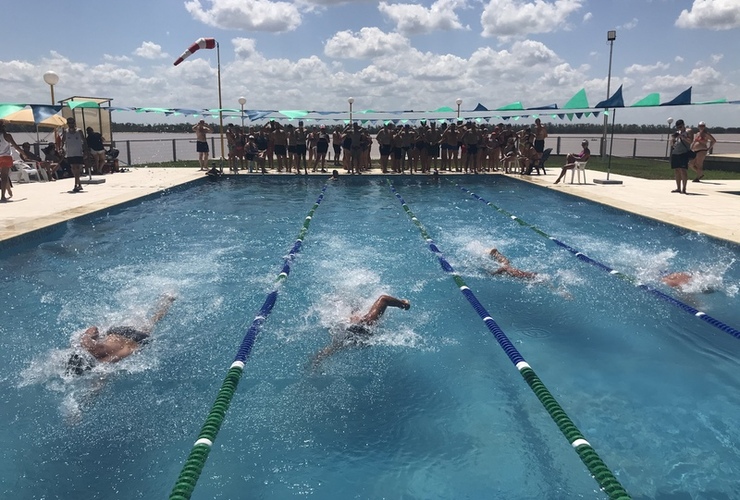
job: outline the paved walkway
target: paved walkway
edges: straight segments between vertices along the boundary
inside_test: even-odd
[[[695,231],[740,244],[740,180],[714,181],[688,184],[689,195],[670,193],[676,182],[665,180],[647,180],[611,174],[610,179],[623,180],[623,185],[602,185],[593,183],[593,179],[605,179],[605,173],[587,171],[589,182],[581,185],[568,183],[552,184],[560,170],[549,167],[549,174],[541,176],[511,176],[533,183]],[[187,168],[132,168],[130,172],[112,174],[104,176],[106,183],[87,186],[82,193],[71,193],[72,179],[53,182],[15,184],[12,202],[0,204],[0,241],[44,227],[122,203],[203,177],[203,172]],[[566,180],[571,179],[568,172]]]

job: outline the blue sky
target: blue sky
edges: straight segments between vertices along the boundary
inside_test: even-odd
[[[396,0],[380,2],[331,0],[157,0],[117,2],[81,0],[71,3],[37,0],[6,2],[3,8],[4,49],[0,53],[0,102],[47,103],[51,97],[41,75],[51,69],[61,77],[54,91],[57,99],[78,95],[112,97],[114,106],[216,108],[216,50],[200,50],[176,68],[172,62],[199,37],[215,37],[220,43],[224,107],[239,108],[238,97],[245,96],[247,109],[291,109],[340,110],[348,107],[347,96],[355,97],[354,109],[421,110],[455,105],[455,98],[463,98],[462,109],[472,109],[479,102],[492,109],[520,100],[527,107],[556,103],[562,105],[583,87],[592,106],[606,97],[609,50],[606,31],[617,30],[613,56],[611,90],[622,84],[627,105],[655,91],[667,100],[693,85],[693,100],[740,99],[740,58],[736,48],[740,32],[740,0],[446,0],[400,3]],[[665,123],[668,116],[711,125],[737,126],[737,104],[620,111],[616,118],[623,123]],[[113,116],[116,121],[183,122],[183,118],[124,113]]]

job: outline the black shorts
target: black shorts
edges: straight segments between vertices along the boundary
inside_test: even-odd
[[[339,144],[333,144],[333,150],[335,154],[335,155],[339,155],[341,151],[341,145]]]
[[[209,151],[209,147],[208,142],[202,141],[197,141],[196,144],[196,151],[199,153],[208,153]]]
[[[70,156],[72,157],[67,157],[66,160],[69,165],[84,165],[84,158],[81,156]]]
[[[286,146],[284,145],[275,145],[274,147],[274,151],[277,156],[286,156]]]
[[[475,144],[468,144],[470,145],[466,145],[466,151],[468,155],[476,155],[478,150],[478,146]]]
[[[329,145],[328,143],[324,142],[317,142],[316,149],[318,154],[323,154],[327,153]]]
[[[115,335],[126,338],[132,340],[137,343],[142,344],[148,341],[150,336],[149,333],[139,330],[133,327],[127,326],[118,326],[116,327],[112,327],[106,331],[106,335]]]
[[[690,156],[689,151],[681,154],[672,154],[670,162],[672,169],[687,169],[689,161]]]
[[[295,154],[299,155],[300,156],[305,156],[307,151],[307,146],[304,144],[299,144],[295,146],[294,145],[295,150]]]
[[[392,145],[382,144],[380,146],[380,152],[381,156],[387,156],[391,154],[392,150]]]
[[[536,152],[540,153],[544,152],[544,148],[545,142],[543,139],[536,139],[534,142],[534,148]]]
[[[403,150],[401,147],[394,147],[392,151],[393,151],[393,155],[394,159],[398,160],[402,159],[404,151]]]
[[[440,155],[440,145],[438,144],[431,144],[428,149],[428,153],[430,157],[434,158],[438,158]]]

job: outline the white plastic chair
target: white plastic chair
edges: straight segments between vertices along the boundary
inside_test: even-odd
[[[13,165],[10,172],[9,171],[11,182],[24,183],[31,182],[31,177],[35,176],[38,181],[38,172],[34,169],[29,168],[25,163],[19,161],[15,161]]]
[[[577,172],[578,178],[578,183],[581,184],[581,171],[583,174],[583,183],[587,183],[586,174],[585,170],[588,162],[584,162],[576,161],[571,173],[571,184],[575,183],[574,182],[574,178]]]

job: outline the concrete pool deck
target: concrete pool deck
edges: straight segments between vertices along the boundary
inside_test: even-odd
[[[549,167],[548,175],[509,176],[539,185],[718,238],[740,244],[740,180],[710,180],[688,184],[689,195],[670,193],[676,182],[667,180],[648,180],[611,174],[610,179],[624,181],[621,185],[594,184],[593,179],[606,179],[604,172],[587,171],[588,184],[569,184],[570,172],[566,176],[567,182],[553,185],[560,169]],[[132,168],[128,172],[96,177],[105,179],[105,183],[87,185],[82,193],[70,193],[73,183],[71,178],[53,182],[37,182],[16,184],[13,189],[14,196],[10,202],[0,204],[0,241],[5,240],[77,217],[98,211],[204,177],[203,172],[192,168]],[[548,210],[545,206],[533,205],[538,210]],[[268,174],[286,176],[291,174]],[[309,174],[324,176],[328,174]]]

